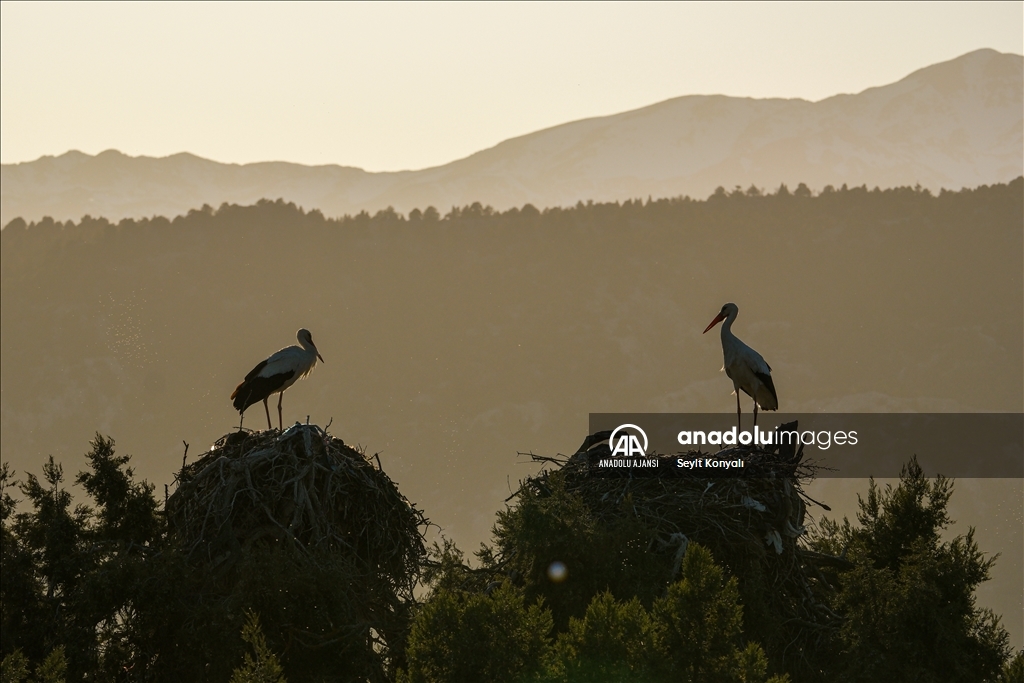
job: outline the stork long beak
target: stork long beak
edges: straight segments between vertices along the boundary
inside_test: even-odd
[[[318,353],[317,352],[317,356],[321,363],[325,362],[321,355]]]
[[[702,334],[710,330],[716,325],[728,316],[724,313],[719,313],[711,322],[707,327]]]

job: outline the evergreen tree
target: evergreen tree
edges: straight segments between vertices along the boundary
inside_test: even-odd
[[[470,593],[442,588],[434,593],[417,614],[413,622],[406,651],[408,667],[398,675],[401,683],[441,683],[461,681],[490,681],[494,683],[513,683],[539,672],[549,647],[548,637],[552,627],[551,613],[540,604],[526,605],[522,591],[506,583],[489,593]]]
[[[1024,651],[1018,651],[1004,666],[1002,671],[996,683],[1021,683],[1024,679]]]
[[[728,680],[729,676],[735,674],[741,651],[742,627],[742,609],[739,602],[738,580],[734,577],[726,580],[722,569],[715,564],[709,551],[700,545],[691,544],[684,559],[681,579],[670,586],[667,596],[655,602],[653,611],[664,628],[667,651],[674,675],[683,681],[712,680]]]
[[[229,683],[286,683],[282,668],[276,656],[267,644],[266,639],[260,626],[258,614],[250,610],[246,610],[246,623],[242,630],[242,639],[252,648],[252,653],[245,652],[243,665],[235,669]]]
[[[554,657],[548,671],[549,679],[571,683],[589,681],[650,681],[664,670],[665,663],[662,658],[665,652],[657,626],[636,597],[619,603],[609,591],[594,597],[581,619],[571,618],[567,630],[559,636]]]
[[[845,617],[840,636],[840,657],[836,674],[844,680],[873,680],[972,681],[995,679],[1009,655],[1008,635],[991,610],[977,607],[974,591],[988,577],[996,557],[985,557],[974,539],[974,529],[945,542],[941,532],[951,524],[946,508],[953,490],[953,482],[945,477],[926,478],[915,457],[902,469],[899,486],[880,489],[872,479],[866,498],[859,498],[858,524],[825,522],[811,545],[828,553],[844,548],[856,567],[835,577],[841,586],[833,607]]]

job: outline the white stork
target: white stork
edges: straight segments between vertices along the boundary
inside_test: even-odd
[[[240,414],[240,427],[244,412],[248,407],[262,400],[265,407],[268,423],[268,429],[272,429],[267,399],[275,393],[279,394],[278,410],[279,416],[279,429],[282,429],[282,407],[283,393],[300,378],[309,374],[313,369],[318,359],[324,362],[313,343],[311,333],[304,328],[297,331],[297,339],[301,346],[289,346],[278,351],[254,367],[232,393],[233,404]]]
[[[732,333],[731,328],[738,314],[738,307],[733,303],[726,303],[705,330],[704,334],[721,321],[725,320],[721,330],[721,338],[724,355],[724,369],[728,377],[733,381],[737,402],[737,420],[740,427],[740,405],[739,392],[741,389],[754,400],[753,412],[755,426],[759,405],[763,410],[773,411],[778,409],[778,399],[771,375],[771,369],[760,354],[741,341]]]

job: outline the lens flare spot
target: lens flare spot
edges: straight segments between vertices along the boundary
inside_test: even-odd
[[[560,561],[555,561],[550,564],[548,568],[547,573],[549,580],[555,583],[560,583],[566,579],[568,573],[566,565]]]

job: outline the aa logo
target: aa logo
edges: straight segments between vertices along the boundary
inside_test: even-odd
[[[645,457],[648,446],[648,439],[646,433],[638,426],[631,424],[622,424],[612,432],[608,442],[612,456],[639,457]],[[642,437],[642,446],[637,436]]]

